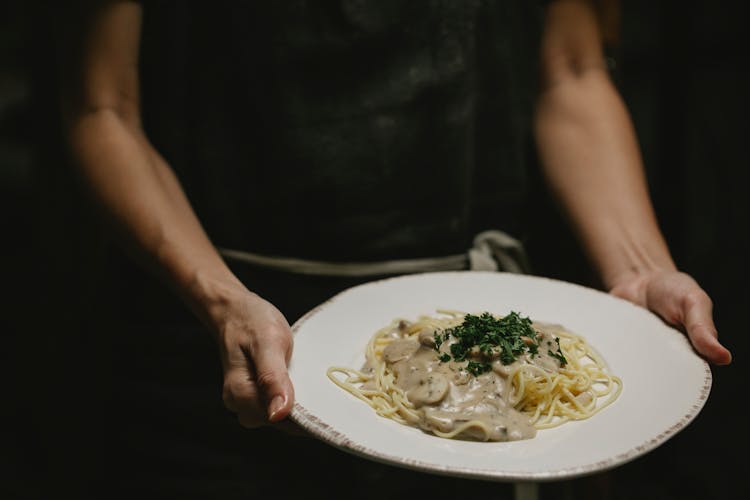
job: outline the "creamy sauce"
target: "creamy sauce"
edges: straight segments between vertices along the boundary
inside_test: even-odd
[[[416,337],[406,338],[405,331],[408,324],[403,323],[391,333],[395,339],[383,350],[383,359],[395,375],[395,382],[406,394],[419,416],[419,420],[413,423],[425,431],[449,433],[470,421],[479,421],[483,423],[484,430],[478,426],[469,427],[455,437],[465,439],[497,441],[511,441],[531,438],[536,435],[536,429],[530,422],[527,416],[513,408],[510,402],[511,381],[507,377],[522,363],[531,363],[551,373],[558,372],[561,363],[546,351],[557,349],[554,332],[556,326],[534,323],[539,345],[538,354],[533,356],[528,353],[521,355],[511,364],[504,366],[498,357],[489,358],[478,352],[472,353],[469,359],[491,363],[492,370],[477,376],[466,371],[466,362],[440,361],[438,355],[450,352],[450,346],[454,341],[443,342],[438,351],[434,347],[434,331],[424,329]],[[364,371],[371,370],[365,365]]]

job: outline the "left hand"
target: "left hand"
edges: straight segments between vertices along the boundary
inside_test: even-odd
[[[651,310],[667,322],[685,331],[694,348],[709,362],[716,365],[726,365],[732,362],[732,353],[719,342],[718,335],[712,316],[713,304],[709,296],[692,277],[682,272],[669,270],[635,274],[621,280],[610,289],[610,293]]]

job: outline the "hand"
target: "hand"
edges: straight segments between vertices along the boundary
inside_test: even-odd
[[[274,424],[279,428],[296,427],[293,423],[284,420],[291,410],[294,400],[294,391],[287,370],[293,347],[293,338],[288,322],[275,306],[255,294],[243,289],[223,304],[217,329],[220,354],[224,373],[223,398],[225,406],[236,415],[240,424],[245,427],[252,428]]]
[[[719,343],[717,331],[714,324],[712,314],[713,305],[711,299],[692,277],[684,273],[676,271],[657,271],[649,273],[633,275],[620,281],[611,289],[610,293],[644,307],[654,312],[667,322],[685,331],[696,351],[711,363],[717,365],[731,364],[732,356],[729,350]]]

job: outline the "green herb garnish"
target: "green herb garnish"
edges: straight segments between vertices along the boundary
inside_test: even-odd
[[[527,351],[534,355],[538,354],[538,346],[531,320],[527,317],[522,317],[518,312],[512,312],[499,319],[488,312],[477,315],[468,314],[464,316],[464,321],[458,326],[445,330],[442,335],[435,333],[435,350],[439,350],[440,346],[451,336],[455,338],[457,342],[450,344],[450,354],[444,353],[438,358],[444,362],[452,359],[457,362],[466,361],[475,347],[484,357],[498,356],[502,363],[506,365],[515,361],[517,357]],[[466,369],[475,376],[487,372],[492,368],[489,362],[468,361]]]
[[[480,375],[491,370],[491,363],[485,363],[473,361],[469,361],[466,368],[467,371],[476,376]]]
[[[555,352],[551,351],[553,350],[548,350],[548,354],[553,357],[557,358],[563,366],[567,364],[567,360],[562,353],[559,342],[559,337],[555,337],[555,341],[557,345],[557,351]]]
[[[440,333],[436,331],[434,334],[434,346],[435,350],[439,350],[439,349],[443,342],[443,338],[441,337]]]

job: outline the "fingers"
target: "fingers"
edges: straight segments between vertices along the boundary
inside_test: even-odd
[[[223,398],[225,406],[231,411],[236,414],[241,425],[251,428],[278,422],[284,419],[289,413],[293,405],[294,395],[292,384],[283,361],[279,364],[271,358],[267,358],[262,361],[264,367],[253,374],[251,370],[245,370],[239,367],[226,372],[224,377]]]
[[[248,428],[255,428],[266,424],[265,411],[261,399],[261,394],[254,379],[247,368],[237,367],[225,372],[222,397],[226,408],[237,415],[238,420],[241,425]]]
[[[267,404],[267,417],[270,422],[278,422],[287,416],[293,406],[294,394],[293,387],[287,371],[287,361],[291,353],[291,337],[284,335],[276,335],[261,343],[253,343],[251,353],[256,371],[256,381]]]
[[[224,346],[222,353],[224,368],[224,376],[223,399],[226,407],[237,415],[239,423],[245,427],[252,428],[279,422],[283,420],[291,411],[294,400],[294,390],[286,368],[292,352],[292,334],[285,320],[272,315],[257,323],[249,322],[242,322],[231,333],[224,336]]]
[[[707,358],[709,362],[719,365],[726,365],[731,363],[732,357],[730,351],[720,344],[712,316],[713,305],[707,294],[703,290],[691,291],[682,301],[683,323],[689,337],[696,350]]]
[[[731,362],[731,353],[718,341],[718,334],[713,319],[713,305],[709,296],[689,275],[682,273],[669,273],[654,278],[649,285],[646,300],[648,307],[661,316],[668,322],[683,327],[696,351],[703,356],[710,362],[717,365],[725,365]]]
[[[645,307],[656,313],[667,322],[684,329],[696,351],[712,364],[725,365],[732,362],[732,354],[719,342],[717,332],[713,319],[713,305],[711,299],[692,277],[685,273],[674,271],[667,271],[632,277],[612,288],[609,292]]]

